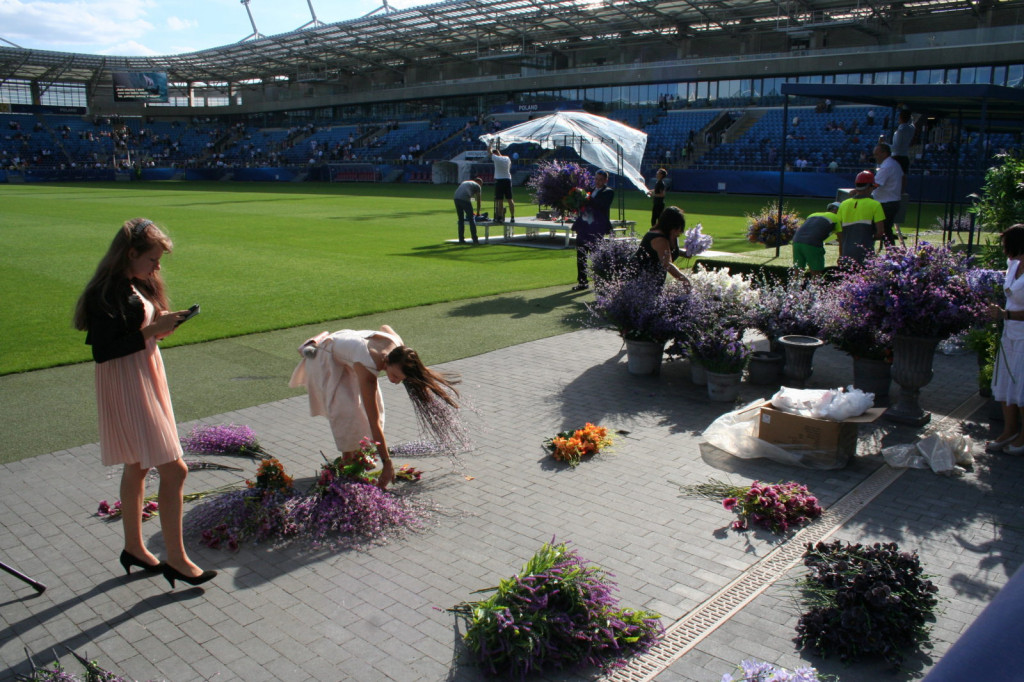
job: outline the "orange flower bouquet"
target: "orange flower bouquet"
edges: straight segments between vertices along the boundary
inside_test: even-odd
[[[574,467],[578,465],[584,456],[592,455],[611,445],[613,440],[607,428],[595,425],[588,422],[584,427],[573,431],[560,432],[554,437],[545,441],[545,446],[549,449],[556,460],[563,461]]]

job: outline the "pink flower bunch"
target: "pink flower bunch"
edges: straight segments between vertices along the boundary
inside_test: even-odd
[[[736,489],[735,494],[722,500],[723,507],[738,514],[739,518],[730,525],[735,530],[747,530],[751,522],[764,527],[775,533],[785,533],[792,527],[806,523],[822,515],[822,509],[817,499],[804,485],[794,482],[770,484],[754,481],[749,487]]]
[[[97,516],[109,521],[120,518],[122,511],[122,505],[120,500],[116,500],[112,505],[106,500],[102,500],[99,504],[97,512]],[[155,515],[158,511],[158,503],[155,501],[148,501],[144,503],[142,511],[142,519],[147,520]]]

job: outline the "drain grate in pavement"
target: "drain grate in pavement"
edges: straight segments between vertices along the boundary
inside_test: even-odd
[[[846,495],[825,511],[818,520],[797,533],[689,613],[667,628],[665,636],[645,655],[631,659],[625,666],[601,678],[608,682],[636,682],[652,680],[759,595],[801,561],[806,544],[822,541],[834,533],[906,471],[882,465]],[[929,425],[928,432],[941,431],[968,417],[986,402],[976,394],[947,416]]]

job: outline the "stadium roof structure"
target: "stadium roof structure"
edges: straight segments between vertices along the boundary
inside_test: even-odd
[[[895,30],[891,24],[911,17],[960,12],[978,17],[991,6],[1024,5],[1021,0],[911,0],[903,2],[868,0],[573,0],[452,0],[394,12],[372,14],[358,19],[329,24],[317,22],[297,30],[272,36],[255,36],[235,44],[185,54],[150,57],[101,56],[0,46],[0,79],[17,78],[45,82],[68,81],[95,82],[110,71],[166,71],[171,82],[239,83],[291,79],[326,80],[384,69],[400,72],[407,66],[455,61],[518,60],[529,65],[531,58],[586,46],[651,41],[675,44],[684,38],[715,35],[728,37],[759,30],[795,32],[849,25],[880,36]]]

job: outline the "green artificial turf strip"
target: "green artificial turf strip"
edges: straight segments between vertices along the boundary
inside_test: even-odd
[[[587,294],[570,292],[565,285],[548,288],[398,310],[390,312],[165,349],[163,353],[177,421],[185,422],[302,394],[302,390],[288,389],[288,380],[299,359],[296,349],[305,339],[321,331],[348,328],[376,328],[387,322],[431,365],[438,364],[573,330],[581,326]],[[94,364],[90,362],[0,376],[0,464],[98,441],[94,391]],[[471,395],[474,377],[464,377],[466,392]],[[259,424],[250,424],[258,433]]]

